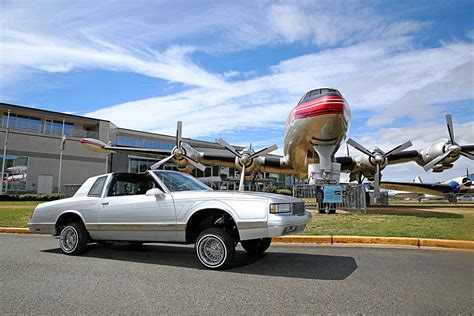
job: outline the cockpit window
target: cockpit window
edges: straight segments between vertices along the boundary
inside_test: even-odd
[[[315,99],[322,94],[329,93],[335,93],[339,94],[340,93],[336,90],[334,89],[324,88],[322,89],[316,89],[312,90],[305,94],[303,98],[298,102],[298,104],[305,103],[311,101]]]

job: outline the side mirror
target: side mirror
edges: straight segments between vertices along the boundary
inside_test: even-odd
[[[154,189],[148,189],[150,190],[146,191],[146,196],[155,196],[164,195],[164,192],[157,188],[152,188]]]

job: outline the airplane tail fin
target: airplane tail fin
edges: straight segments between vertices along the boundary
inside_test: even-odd
[[[414,183],[423,183],[423,182],[420,176],[418,176],[414,179]]]

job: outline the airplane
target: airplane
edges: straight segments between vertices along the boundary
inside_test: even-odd
[[[413,182],[401,182],[383,181],[380,183],[380,187],[386,189],[407,192],[405,193],[400,193],[400,195],[413,196],[414,194],[419,195],[429,195],[443,197],[450,194],[470,194],[474,193],[474,186],[472,186],[474,179],[474,174],[469,174],[468,170],[466,175],[442,182],[430,183],[424,183],[418,175]]]
[[[414,161],[427,170],[438,172],[451,168],[453,164],[461,155],[473,160],[474,145],[461,146],[455,142],[451,115],[446,115],[449,139],[443,139],[423,149],[405,151],[412,143],[408,141],[388,151],[384,151],[377,147],[367,149],[352,139],[347,139],[347,143],[364,154],[356,157],[347,156],[335,157],[336,152],[347,135],[351,120],[351,112],[348,104],[338,89],[322,87],[310,90],[303,96],[290,112],[286,121],[284,136],[284,157],[267,156],[278,147],[273,145],[257,151],[251,148],[238,150],[221,138],[216,141],[230,153],[201,152],[194,149],[182,139],[182,121],[177,122],[176,143],[170,154],[167,150],[114,146],[95,139],[87,138],[81,139],[82,144],[93,151],[107,153],[114,152],[134,154],[143,154],[165,158],[154,164],[151,169],[156,169],[166,162],[172,161],[177,165],[179,170],[188,171],[195,167],[204,171],[205,165],[237,168],[241,173],[239,190],[243,191],[245,175],[263,172],[293,175],[300,179],[308,179],[310,183],[338,183],[339,172],[350,173],[350,180],[361,183],[363,177],[375,182],[375,191],[380,192],[381,171],[388,165]]]

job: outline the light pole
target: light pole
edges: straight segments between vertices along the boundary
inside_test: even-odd
[[[62,134],[60,150],[59,172],[58,183],[58,194],[62,193],[61,192],[61,183],[62,169],[62,165],[63,153],[65,146],[66,136],[64,132],[65,130],[65,119],[63,119],[62,130]]]
[[[5,165],[6,157],[6,153],[8,141],[9,124],[10,116],[10,110],[8,110],[7,114],[7,118],[5,134],[4,147],[3,154],[2,169],[0,185],[0,195],[3,194],[3,184]]]

